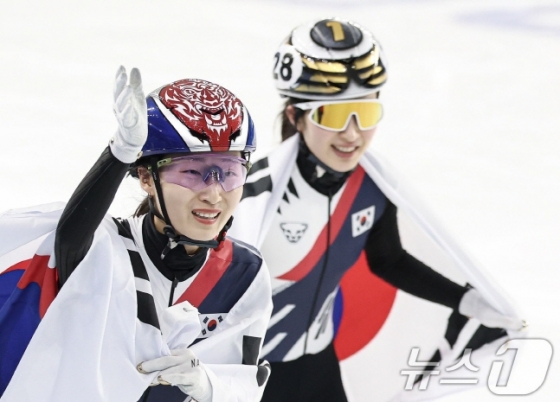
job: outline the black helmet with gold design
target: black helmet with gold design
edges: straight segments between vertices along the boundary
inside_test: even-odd
[[[273,75],[277,89],[284,96],[306,99],[345,99],[361,97],[378,91],[387,79],[386,66],[380,45],[371,33],[351,21],[335,18],[330,18],[302,25],[294,29],[288,37],[283,41],[275,55]]]

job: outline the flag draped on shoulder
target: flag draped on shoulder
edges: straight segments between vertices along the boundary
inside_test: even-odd
[[[489,328],[446,307],[417,298],[395,288],[372,273],[363,254],[342,278],[334,303],[333,321],[335,350],[340,361],[343,381],[349,401],[378,400],[424,400],[486,384],[491,364],[497,350],[508,338],[522,336],[499,328]],[[387,198],[398,208],[398,227],[403,247],[411,254],[441,274],[462,285],[473,286],[497,310],[508,316],[518,316],[510,300],[484,270],[449,235],[409,187],[381,157],[369,149],[360,160],[361,168]],[[288,193],[297,195],[290,186],[300,139],[298,134],[284,142],[264,159],[256,162],[247,180],[242,201],[235,211],[236,221],[245,223],[232,227],[229,234],[258,248],[263,245],[281,203],[290,199]],[[372,223],[373,211],[365,209],[353,215],[352,232],[356,236]],[[288,240],[303,236],[305,228],[292,225],[283,229]]]
[[[54,268],[54,258],[49,254],[53,247],[54,237],[52,226],[56,224],[60,212],[55,204],[45,207],[42,222],[33,222],[31,226],[24,229],[17,224],[21,214],[10,211],[0,216],[0,225],[4,230],[1,236],[0,249],[0,354],[1,358],[0,373],[0,396],[6,388],[26,348],[36,329],[58,291],[57,274]],[[33,215],[36,211],[26,209],[25,213]],[[23,245],[15,242],[16,237],[22,239]]]
[[[134,363],[168,354],[169,350],[157,328],[137,325],[136,299],[129,296],[135,293],[135,282],[125,244],[118,234],[113,220],[106,217],[96,232],[91,248],[59,293],[55,296],[51,289],[57,286],[53,246],[56,226],[64,205],[59,205],[58,210],[51,205],[6,213],[0,217],[0,237],[12,237],[10,245],[1,250],[2,272],[0,279],[2,284],[8,283],[2,278],[17,270],[5,272],[18,263],[22,266],[32,258],[2,308],[2,320],[15,323],[18,327],[0,327],[2,340],[16,337],[23,330],[27,337],[21,340],[16,354],[1,356],[3,367],[11,367],[1,375],[5,388],[1,401],[74,400],[100,401],[105,400],[137,400],[152,381],[152,376],[139,374]],[[26,280],[27,276],[43,280]]]
[[[257,275],[211,336],[202,336],[200,312],[186,299],[156,313],[151,281],[139,264],[133,263],[132,255],[138,255],[137,239],[124,236],[117,220],[106,216],[96,231],[91,248],[59,292],[53,251],[56,226],[65,204],[50,204],[27,209],[10,211],[0,216],[0,238],[7,240],[0,243],[0,396],[1,402],[70,401],[137,401],[159,373],[143,374],[138,372],[137,365],[144,361],[170,355],[172,349],[190,347],[204,365],[212,386],[215,401],[255,401],[259,399],[268,377],[268,368],[259,366],[257,360],[260,344],[249,341],[262,339],[270,314],[270,286],[265,266]],[[240,363],[247,356],[254,356],[254,361]]]

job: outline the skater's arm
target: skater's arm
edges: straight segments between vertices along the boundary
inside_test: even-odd
[[[147,108],[142,87],[140,72],[134,68],[130,71],[130,81],[125,69],[121,66],[117,71],[113,93],[114,104],[113,108],[118,124],[118,128],[110,143],[98,160],[82,181],[72,196],[65,209],[58,224],[55,241],[55,253],[59,279],[59,286],[62,286],[90,249],[95,231],[101,222],[115,196],[117,190],[131,163],[135,161],[147,137]]]
[[[456,309],[467,289],[443,276],[409,254],[403,249],[400,239],[397,221],[397,209],[389,200],[382,216],[375,224],[367,239],[365,250],[369,266],[371,271],[392,285],[415,296]]]
[[[58,224],[55,242],[55,251],[60,287],[64,284],[72,272],[88,252],[93,240],[94,233],[111,205],[118,188],[127,171],[129,164],[123,163],[113,156],[108,146],[76,189],[65,208]]]

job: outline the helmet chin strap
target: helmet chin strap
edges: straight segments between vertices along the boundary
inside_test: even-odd
[[[177,234],[171,223],[166,209],[157,169],[157,168],[151,170],[162,213],[161,215],[153,203],[151,196],[149,199],[149,206],[152,213],[157,217],[165,222],[164,233],[169,238],[168,242],[161,255],[162,261],[169,252],[169,251],[180,245],[186,245],[207,248],[217,248],[224,239],[227,231],[231,227],[233,220],[233,216],[230,217],[218,235],[217,239],[207,240],[198,240],[192,239],[184,235]]]

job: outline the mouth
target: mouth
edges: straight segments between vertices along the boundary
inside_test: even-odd
[[[220,211],[212,210],[213,211],[207,210],[194,210],[193,209],[192,214],[197,221],[201,223],[210,225],[215,223],[220,215],[221,213]]]
[[[359,146],[348,146],[332,145],[332,147],[335,152],[338,156],[345,157],[351,157],[355,151],[356,151],[361,147]]]

